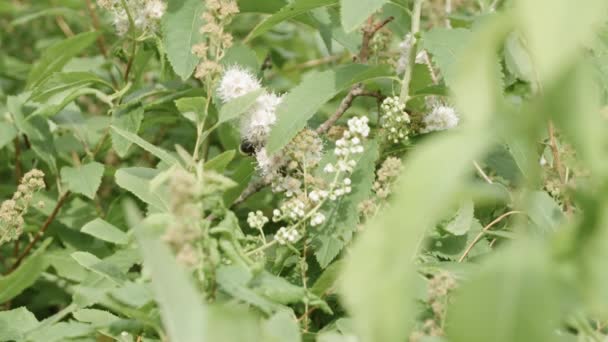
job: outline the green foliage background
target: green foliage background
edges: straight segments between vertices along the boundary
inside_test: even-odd
[[[72,0],[0,1],[0,200],[12,197],[23,174],[34,167],[44,171],[47,188],[33,200],[45,204],[31,208],[25,218],[25,234],[15,243],[0,245],[0,341],[405,341],[424,331],[422,341],[604,341],[608,333],[608,273],[608,136],[606,128],[608,96],[608,3],[604,0],[561,0],[453,1],[454,12],[444,13],[444,1],[394,0],[238,0],[240,12],[228,28],[235,42],[222,61],[225,66],[237,64],[256,71],[266,87],[285,94],[267,144],[268,152],[279,152],[304,127],[317,127],[333,114],[349,91],[360,83],[386,96],[407,92],[408,110],[424,113],[426,95],[450,99],[462,117],[459,129],[413,137],[408,145],[388,147],[373,138],[353,171],[353,192],[334,205],[332,217],[305,242],[303,262],[290,248],[270,248],[253,261],[248,237],[258,234],[245,223],[249,211],[261,210],[269,216],[279,201],[266,187],[243,202],[233,205],[246,186],[257,179],[253,158],[239,152],[240,136],[233,122],[251,107],[260,93],[251,93],[223,105],[193,75],[199,59],[190,50],[202,37],[199,31],[205,0],[171,0],[158,33],[135,40],[115,35],[109,14],[97,9],[92,16],[86,1]],[[205,170],[205,238],[222,259],[213,265],[212,291],[202,285],[198,274],[183,269],[161,237],[172,221],[166,178],[173,167]],[[415,25],[415,3],[423,5],[417,47],[430,53],[430,62],[441,77],[436,85],[426,65],[413,65],[411,80],[405,83],[381,52],[374,49],[368,62],[352,61],[364,42],[362,30],[371,15],[378,23],[392,15],[387,27],[390,52]],[[388,155],[403,159],[403,170],[387,203],[370,220],[360,220],[357,205],[371,196],[375,172]],[[456,283],[442,303],[447,309],[435,336],[423,328],[433,316],[429,294],[433,279],[447,271]],[[368,116],[377,133],[378,107],[374,98],[357,98],[337,124],[356,114]],[[191,156],[201,138],[201,163]],[[305,262],[304,281],[294,269]],[[206,96],[214,98],[207,112],[203,103]],[[272,235],[279,227],[272,224],[265,233]]]

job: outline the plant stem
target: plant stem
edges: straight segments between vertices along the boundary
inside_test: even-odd
[[[484,227],[481,232],[477,235],[467,248],[458,261],[459,263],[463,261],[470,252],[474,246],[481,238],[485,232],[508,216],[515,214],[523,214],[523,212],[519,211],[510,211],[508,212],[503,214]]]
[[[16,269],[21,263],[29,253],[36,243],[38,242],[55,218],[63,205],[70,194],[70,191],[66,191],[58,200],[52,212],[43,224],[41,228],[32,240],[23,251],[14,263],[10,269],[8,273],[10,273]]]
[[[411,29],[410,34],[412,35],[413,43],[408,53],[408,64],[406,67],[401,87],[400,97],[400,101],[406,105],[410,97],[409,94],[409,89],[411,81],[412,75],[412,70],[415,62],[417,42],[415,35],[419,32],[420,28],[420,20],[422,4],[424,0],[414,0],[411,19]]]

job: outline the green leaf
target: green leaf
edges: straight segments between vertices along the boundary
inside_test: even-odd
[[[24,334],[28,331],[34,329],[39,323],[35,316],[24,307],[20,307],[9,311],[0,312],[0,341],[24,341]]]
[[[471,36],[471,31],[460,28],[452,29],[438,28],[435,28],[422,34],[422,47],[431,53],[433,61],[440,70],[447,85],[451,87],[457,75],[457,67],[459,63],[460,54],[466,46]]]
[[[390,0],[341,0],[342,25],[347,32],[353,31],[366,21],[369,17],[381,8],[386,3]]]
[[[7,108],[12,115],[15,125],[21,134],[26,134],[32,147],[38,157],[46,163],[53,172],[57,172],[56,157],[56,151],[54,143],[54,137],[50,130],[48,122],[45,118],[31,115],[26,117],[23,111],[23,103],[25,96],[21,95],[19,96],[9,96],[7,99]]]
[[[204,167],[205,170],[212,170],[221,173],[225,170],[229,163],[232,161],[236,154],[236,150],[230,150],[222,153],[212,159],[205,162]]]
[[[75,319],[81,322],[94,324],[96,326],[107,326],[121,319],[107,311],[95,309],[81,309],[72,313]]]
[[[197,124],[202,124],[207,116],[207,114],[205,111],[205,107],[206,99],[203,97],[190,97],[186,98],[182,98],[175,101],[176,106],[182,115],[193,122]]]
[[[205,2],[196,0],[173,0],[168,3],[168,8],[162,19],[163,40],[168,59],[175,72],[184,81],[190,77],[199,61],[199,58],[191,52],[193,46],[203,41],[204,35],[199,33],[199,29],[203,26],[204,22],[201,16],[205,8]]]
[[[219,113],[219,117],[217,125],[237,118],[251,108],[255,104],[257,99],[264,91],[263,89],[259,89],[239,97],[229,102],[222,106]]]
[[[302,339],[296,317],[287,310],[283,310],[276,313],[263,323],[263,327],[264,341],[271,342],[300,342]]]
[[[271,314],[279,309],[279,305],[270,300],[251,289],[246,285],[252,280],[252,275],[249,270],[241,266],[232,265],[230,266],[220,266],[217,270],[216,274],[218,284],[223,291],[236,298],[256,307],[267,314]]]
[[[69,190],[75,193],[82,194],[91,199],[94,199],[97,191],[101,183],[101,181],[104,171],[104,165],[96,162],[92,162],[87,164],[81,165],[74,167],[63,167],[61,170],[61,175],[62,181],[66,183]]]
[[[324,271],[311,288],[311,292],[317,296],[322,297],[333,291],[337,283],[338,277],[345,263],[341,260],[339,260],[326,267]]]
[[[530,341],[547,342],[559,340],[557,333],[561,315],[560,305],[564,300],[558,290],[559,283],[552,273],[556,266],[551,263],[547,255],[548,251],[540,244],[527,241],[520,241],[508,249],[495,255],[487,261],[482,270],[468,281],[460,286],[453,299],[453,304],[448,307],[447,335],[452,342],[495,342]]]
[[[152,226],[162,229],[169,223],[158,217],[153,216],[147,218],[134,230],[143,256],[144,265],[150,273],[152,280],[152,288],[157,302],[160,308],[161,317],[169,339],[173,341],[196,342],[206,342],[207,320],[207,311],[197,291],[184,271],[176,262],[169,248],[156,237],[145,231],[153,230]]]
[[[237,65],[248,68],[251,71],[257,73],[260,69],[256,53],[252,49],[245,45],[241,43],[236,43],[228,49],[227,49],[224,56],[221,61],[221,65],[225,66]]]
[[[452,234],[458,236],[466,234],[470,229],[473,223],[474,215],[474,203],[470,200],[466,200],[460,207],[455,217],[447,223],[443,229]]]
[[[85,32],[66,39],[57,43],[46,49],[34,65],[29,73],[26,85],[26,89],[34,89],[55,72],[60,71],[67,63],[71,59],[76,56],[94,42],[98,35],[98,32]]]
[[[373,182],[375,177],[375,164],[379,156],[378,145],[374,140],[365,145],[365,152],[355,159],[357,164],[351,176],[352,188],[352,192],[342,197],[336,202],[331,204],[331,210],[327,215],[326,221],[319,230],[321,232],[317,237],[317,246],[315,252],[315,256],[320,266],[324,268],[328,266],[345,246],[346,244],[350,242],[359,222],[358,205],[370,196]]]
[[[74,338],[81,337],[91,334],[94,330],[91,325],[73,321],[71,322],[61,322],[44,328],[38,329],[27,335],[27,341],[40,342],[61,342],[68,341]]]
[[[169,212],[169,205],[167,197],[168,196],[167,189],[162,186],[152,190],[150,182],[158,175],[158,170],[147,168],[134,167],[132,168],[123,168],[118,170],[115,175],[115,178],[117,185],[131,192],[141,200],[157,210],[165,212]]]
[[[264,20],[255,27],[246,38],[245,41],[249,41],[254,38],[266,32],[276,25],[284,21],[305,13],[316,8],[337,5],[338,0],[297,0],[292,3],[288,4],[279,11]]]
[[[14,125],[12,123],[6,122],[0,122],[0,149],[9,143],[17,136],[18,132]]]
[[[529,55],[524,46],[519,35],[512,33],[505,43],[505,48],[504,52],[505,58],[505,65],[515,76],[522,80],[530,82],[535,82],[536,78],[534,74],[534,67]]]
[[[115,126],[111,126],[112,130],[117,134],[123,138],[137,145],[150,153],[169,165],[179,165],[179,161],[165,150],[159,147],[154,146],[137,135],[133,133],[124,130],[120,128]]]
[[[524,35],[527,48],[534,62],[539,81],[544,82],[553,80],[580,55],[580,47],[590,43],[594,36],[597,28],[605,19],[605,14],[608,9],[608,2],[601,0],[587,0],[583,7],[578,3],[565,0],[537,0],[533,1],[523,0],[518,0],[514,6],[521,30]],[[536,14],[550,9],[551,15],[538,17]],[[563,25],[563,18],[568,18],[568,25]]]
[[[49,265],[44,253],[51,241],[49,238],[42,243],[34,253],[30,256],[15,270],[9,274],[0,278],[0,303],[4,303],[19,295],[24,290],[34,284],[42,272],[44,272]]]
[[[112,112],[112,120],[111,122],[112,126],[116,127],[132,134],[137,135],[144,117],[144,111],[143,107],[139,106],[134,109],[121,111],[117,110]],[[122,158],[126,157],[133,142],[111,129],[110,133],[112,141],[112,145],[117,154]]]
[[[99,84],[111,88],[113,88],[111,84],[93,73],[87,72],[55,72],[32,91],[31,99],[38,102],[46,101],[47,100],[54,95],[70,90],[74,90],[88,86],[92,84]]]
[[[413,263],[423,242],[426,230],[434,226],[467,184],[466,180],[471,172],[471,161],[479,158],[490,144],[492,133],[489,117],[496,107],[498,93],[495,50],[505,30],[507,20],[493,20],[477,32],[477,36],[465,50],[454,87],[455,99],[459,109],[471,120],[457,131],[435,136],[418,144],[409,154],[404,163],[407,167],[398,180],[391,205],[368,223],[352,248],[347,259],[341,283],[342,294],[347,308],[352,316],[361,341],[401,341],[408,338],[411,323],[416,315],[415,295],[417,287],[417,268]]]
[[[564,219],[565,217],[560,207],[553,198],[543,191],[535,191],[530,194],[527,213],[531,221],[538,227],[541,232],[547,233],[556,231],[558,227]]]
[[[373,79],[391,77],[393,72],[386,66],[370,66],[351,64],[332,70],[308,74],[297,87],[293,88],[283,99],[277,110],[277,121],[270,134],[267,144],[268,153],[274,154],[286,145],[300,130],[304,128],[308,120],[328,101],[339,93],[354,84]]]
[[[119,285],[125,282],[127,279],[126,275],[114,264],[100,259],[96,256],[87,252],[79,251],[71,254],[72,258],[82,266],[89,270],[102,276],[110,280]]]
[[[81,232],[88,234],[101,240],[116,244],[126,244],[128,241],[128,236],[122,231],[113,225],[103,220],[103,219],[98,218],[92,221],[91,221],[82,227]]]

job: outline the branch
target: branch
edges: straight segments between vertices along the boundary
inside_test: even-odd
[[[29,253],[36,243],[38,242],[55,218],[63,205],[70,194],[67,190],[59,199],[49,217],[46,219],[41,228],[32,240],[27,246],[18,258],[14,263],[10,269],[8,273],[10,273],[16,269],[21,263]]]
[[[461,263],[470,252],[474,246],[481,238],[485,232],[508,216],[515,214],[523,214],[523,212],[519,211],[511,211],[506,213],[505,213],[500,216],[494,220],[482,229],[482,230],[474,239],[467,248],[463,254],[459,259],[458,262]]]
[[[354,101],[354,99],[360,96],[367,96],[374,97],[381,101],[385,98],[380,92],[365,91],[362,83],[357,83],[359,84],[354,85],[346,96],[342,101],[335,113],[327,120],[316,129],[317,134],[321,134],[326,133],[337,121],[351,106]]]

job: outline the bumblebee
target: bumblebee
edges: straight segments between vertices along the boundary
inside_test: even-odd
[[[246,140],[242,140],[240,146],[240,152],[243,154],[250,156],[254,156],[256,151],[256,146],[252,143]]]

